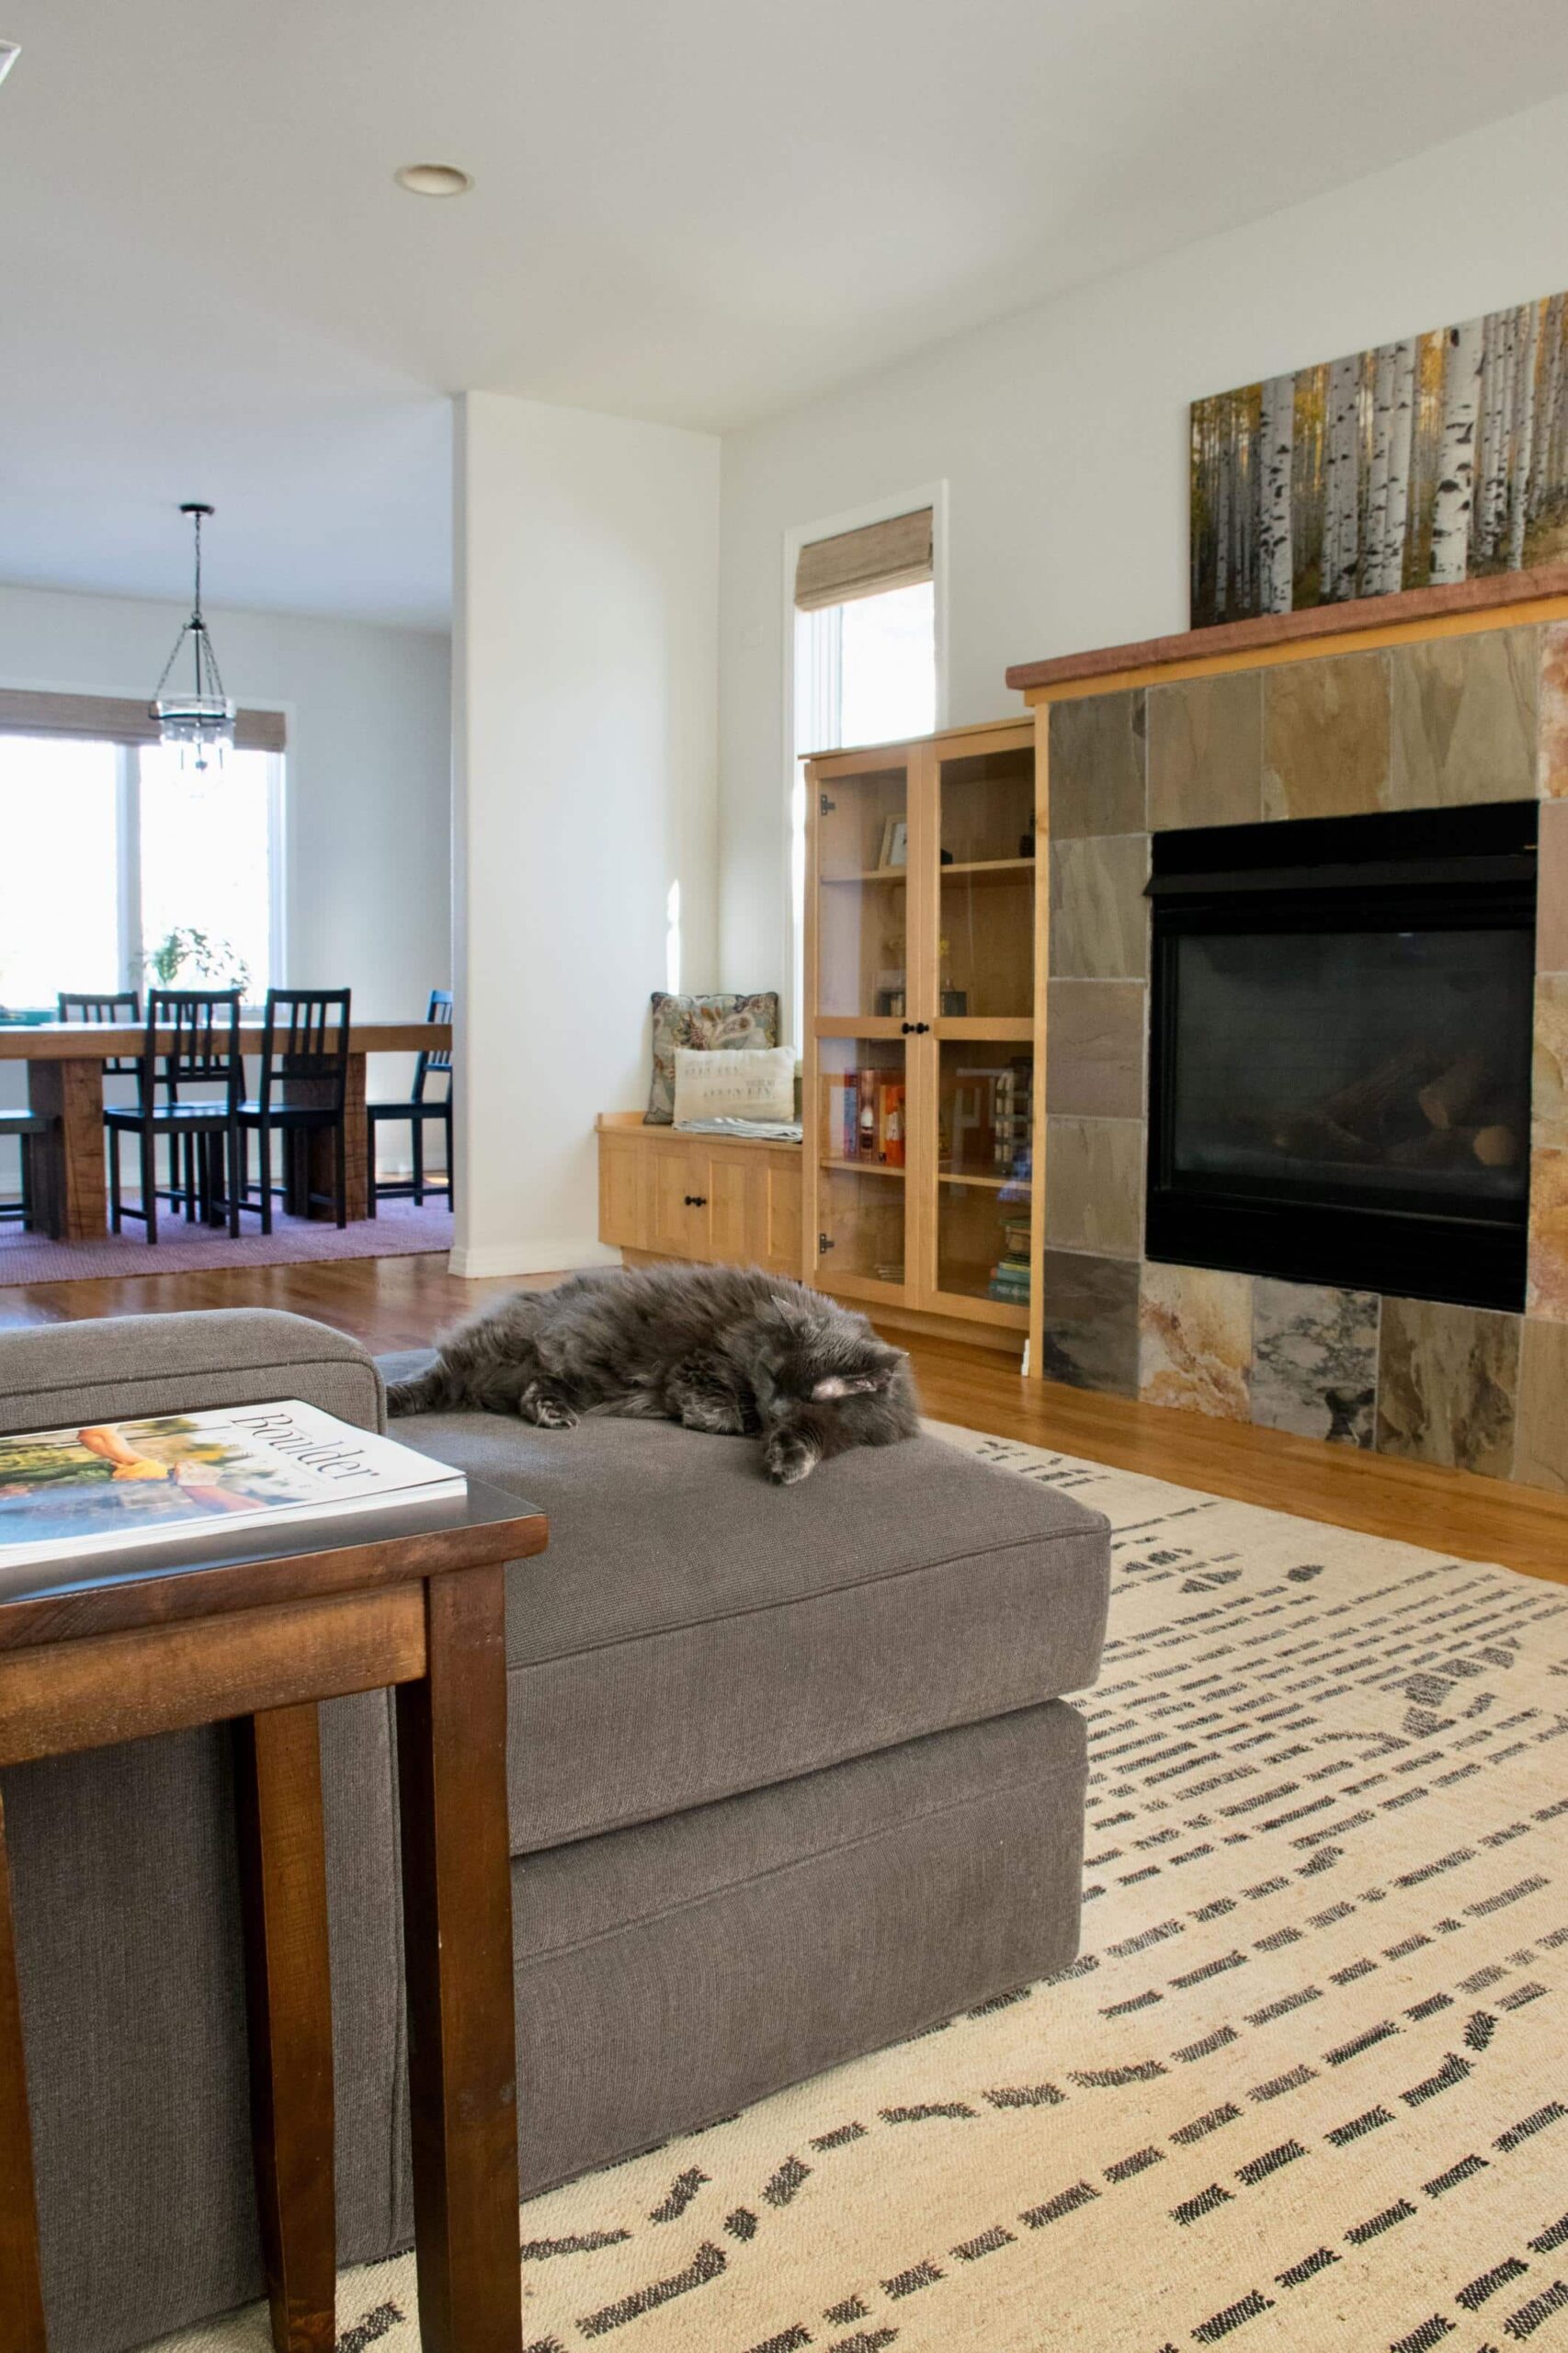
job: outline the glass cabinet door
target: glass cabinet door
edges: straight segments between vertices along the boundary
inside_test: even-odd
[[[942,1017],[1028,1017],[1033,1006],[1035,899],[1035,760],[1032,741],[1010,746],[965,752],[937,761],[940,858],[937,1014]]]
[[[909,1111],[906,1057],[903,1038],[820,1038],[817,1050],[815,1279],[828,1287],[874,1298],[878,1290],[902,1293],[906,1282],[907,1188]]]
[[[823,1017],[903,1018],[908,1002],[910,946],[909,774],[902,762],[812,780],[807,788],[816,795],[816,1008]]]
[[[980,1042],[944,1040],[937,1050],[937,1290],[987,1302],[1017,1313],[998,1319],[1026,1324],[1029,1297],[1034,1089],[1033,1048],[1018,1041]]]

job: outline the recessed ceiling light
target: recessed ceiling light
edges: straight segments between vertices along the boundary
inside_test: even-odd
[[[4,80],[19,52],[19,45],[6,40],[0,40],[0,81]]]
[[[419,163],[402,167],[395,174],[396,183],[410,192],[427,197],[442,198],[458,196],[469,191],[473,185],[472,176],[458,167],[445,164]]]

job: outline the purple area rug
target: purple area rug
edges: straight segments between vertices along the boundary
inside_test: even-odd
[[[226,1230],[192,1225],[172,1212],[160,1216],[158,1243],[149,1246],[137,1227],[88,1243],[58,1243],[11,1223],[0,1224],[0,1285],[46,1283],[92,1278],[155,1275],[238,1267],[402,1256],[447,1251],[451,1247],[453,1221],[443,1194],[431,1196],[418,1208],[409,1199],[382,1200],[376,1219],[352,1222],[341,1231],[333,1223],[296,1219],[276,1211],[272,1235],[261,1236],[254,1214],[244,1218],[241,1238],[232,1241]]]

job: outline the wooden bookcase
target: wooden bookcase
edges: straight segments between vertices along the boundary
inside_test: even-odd
[[[1047,824],[1032,717],[958,730],[899,745],[816,756],[807,761],[803,1203],[805,1280],[891,1318],[969,1328],[995,1346],[1021,1346],[1039,1291],[1041,1231],[1029,1213],[1044,1144],[1043,1045],[1048,900]],[[857,1151],[850,1154],[845,1113],[852,1074],[868,1074]],[[1028,1261],[1028,1294],[998,1298],[1006,1257]],[[886,1132],[902,1087],[902,1140]]]

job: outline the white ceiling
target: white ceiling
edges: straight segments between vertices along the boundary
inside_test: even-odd
[[[208,580],[213,601],[441,624],[449,608],[449,392],[472,385],[712,428],[754,418],[983,320],[1354,178],[1568,87],[1568,7],[1551,0],[0,0],[0,30],[23,47],[0,99],[0,579],[142,595],[184,593],[183,496],[216,502]],[[455,202],[411,199],[391,175],[415,159],[460,162],[477,186]]]

